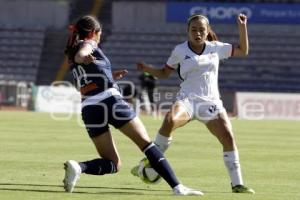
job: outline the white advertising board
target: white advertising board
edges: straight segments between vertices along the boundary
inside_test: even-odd
[[[238,118],[245,119],[269,119],[300,120],[300,94],[276,93],[267,93],[245,92],[236,92],[236,104],[237,114]]]
[[[81,101],[80,94],[74,87],[58,86],[39,86],[37,92],[37,94],[35,104],[35,110],[39,112],[61,113],[80,113],[81,109]]]

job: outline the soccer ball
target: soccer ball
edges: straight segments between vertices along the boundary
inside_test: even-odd
[[[142,181],[148,184],[156,184],[160,182],[161,181],[161,177],[151,166],[147,158],[143,158],[140,162],[139,165],[138,174],[139,176]]]

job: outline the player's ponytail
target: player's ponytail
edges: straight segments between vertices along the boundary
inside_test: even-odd
[[[70,25],[69,28],[70,35],[69,35],[67,43],[65,49],[65,53],[68,57],[69,61],[73,61],[76,54],[80,47],[80,41],[92,38],[93,36],[93,31],[97,32],[101,31],[101,25],[98,21],[97,19],[92,16],[87,15],[80,18],[75,25]]]
[[[190,16],[187,21],[188,27],[190,26],[191,21],[193,21],[195,19],[204,19],[202,20],[206,21],[207,27],[208,25],[207,29],[208,27],[208,33],[207,40],[210,41],[217,41],[218,39],[217,35],[215,34],[210,25],[208,18],[206,16],[199,14],[195,14],[191,16]]]
[[[72,24],[73,25],[69,25],[68,30],[69,28],[69,35],[65,49],[65,53],[68,57],[69,61],[72,61],[75,55],[76,51],[75,52],[76,48],[75,49],[77,43],[78,45],[79,37],[77,30],[76,25]]]
[[[210,25],[208,25],[208,31],[207,40],[210,41],[218,41],[218,38],[214,31],[211,29]]]

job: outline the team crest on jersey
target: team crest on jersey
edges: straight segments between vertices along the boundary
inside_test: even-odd
[[[210,60],[211,59],[217,57],[217,53],[215,52],[210,52],[208,56]]]

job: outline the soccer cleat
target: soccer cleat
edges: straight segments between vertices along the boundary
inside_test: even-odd
[[[254,190],[243,185],[237,185],[233,187],[232,188],[232,192],[235,193],[242,193],[255,194],[255,191]]]
[[[139,165],[136,166],[131,169],[131,174],[134,176],[140,177],[139,176],[138,172],[139,168]]]
[[[81,171],[81,169],[79,165],[76,161],[72,160],[70,160],[65,163],[64,162],[65,176],[63,181],[64,185],[64,188],[66,192],[72,193],[76,184],[76,183],[80,177]]]
[[[200,196],[205,195],[202,192],[194,189],[189,188],[181,184],[178,185],[171,190],[173,190],[173,194],[175,195],[182,196]]]

